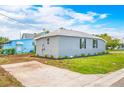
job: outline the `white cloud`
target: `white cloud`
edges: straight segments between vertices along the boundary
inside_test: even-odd
[[[101,19],[103,19],[107,17],[107,14],[102,14],[98,17]]]
[[[90,25],[86,25],[85,22],[91,23],[96,22],[97,22],[97,20],[103,19],[107,17],[107,14],[101,14],[90,11],[89,11],[86,13],[80,13],[68,8],[66,8],[55,6],[45,6],[41,7],[27,6],[0,6],[0,13],[2,13],[11,17],[15,19],[20,22],[25,23],[24,25],[18,23],[11,20],[6,17],[2,17],[4,16],[0,15],[0,26],[2,29],[1,35],[5,36],[5,35],[9,37],[11,39],[15,39],[19,38],[20,32],[27,32],[29,31],[30,33],[35,32],[40,32],[42,28],[51,29],[49,30],[60,28],[58,27],[63,27],[71,29],[75,29],[76,30],[90,32],[92,26]],[[15,35],[10,35],[12,34],[17,34]],[[1,27],[5,26],[4,27],[4,28]],[[4,34],[4,35],[2,34],[3,32]],[[37,10],[32,10],[35,9]],[[2,11],[1,9],[2,7]]]

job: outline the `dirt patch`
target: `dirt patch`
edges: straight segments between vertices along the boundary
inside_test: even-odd
[[[42,63],[44,63],[48,60],[50,60],[45,58],[34,57],[30,54],[20,54],[18,55],[9,55],[0,57],[0,61],[1,59],[0,64],[0,65],[7,64],[16,63],[21,62],[25,62],[26,60],[26,62],[34,60],[38,61]]]
[[[21,86],[23,85],[12,76],[1,67],[0,68],[0,87],[14,87],[12,86],[16,87]]]

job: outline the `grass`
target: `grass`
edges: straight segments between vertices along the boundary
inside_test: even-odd
[[[75,58],[69,59],[56,60],[44,58],[37,57],[33,57],[29,54],[17,55],[4,56],[0,57],[0,65],[4,64],[8,64],[22,62],[35,60],[40,62],[46,64],[58,67],[67,69],[73,71],[78,72],[84,74],[103,74],[111,72],[118,70],[122,68],[124,68],[124,53],[114,53],[110,54],[96,56],[86,57]],[[0,67],[0,86],[22,86],[20,82],[19,82],[12,76],[10,74]]]
[[[12,76],[2,68],[0,66],[0,87],[14,87],[12,86],[17,87],[21,86],[23,85]]]
[[[51,60],[47,61],[46,65],[47,64],[52,65],[62,68],[64,68],[74,71],[85,74],[104,74],[110,72],[112,72],[119,69],[124,68],[124,54],[118,54],[120,53],[116,54],[118,53],[114,54],[111,54],[96,56],[81,58],[68,59],[60,60]]]
[[[108,50],[108,52],[124,52],[124,50]]]

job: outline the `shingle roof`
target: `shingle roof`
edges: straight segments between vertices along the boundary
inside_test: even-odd
[[[102,39],[100,38],[90,34],[78,31],[71,30],[63,29],[59,29],[55,31],[53,31],[49,33],[44,36],[40,36],[40,37],[34,39],[39,39],[44,37],[57,36],[67,36],[78,37],[82,37],[93,38],[97,38]]]
[[[34,38],[35,34],[25,33],[23,33],[22,38],[23,39],[30,38]]]

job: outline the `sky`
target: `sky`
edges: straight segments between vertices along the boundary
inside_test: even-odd
[[[19,39],[21,34],[26,33],[37,33],[42,32],[43,27],[44,28],[48,30],[53,31],[61,27],[63,27],[67,29],[71,29],[84,32],[91,34],[100,34],[107,33],[112,36],[118,38],[123,38],[124,36],[124,25],[123,27],[124,21],[124,6],[117,6],[97,5],[58,5],[54,6],[46,5],[39,5],[19,6],[10,6],[0,5],[0,36],[6,37],[12,40],[15,39]]]

